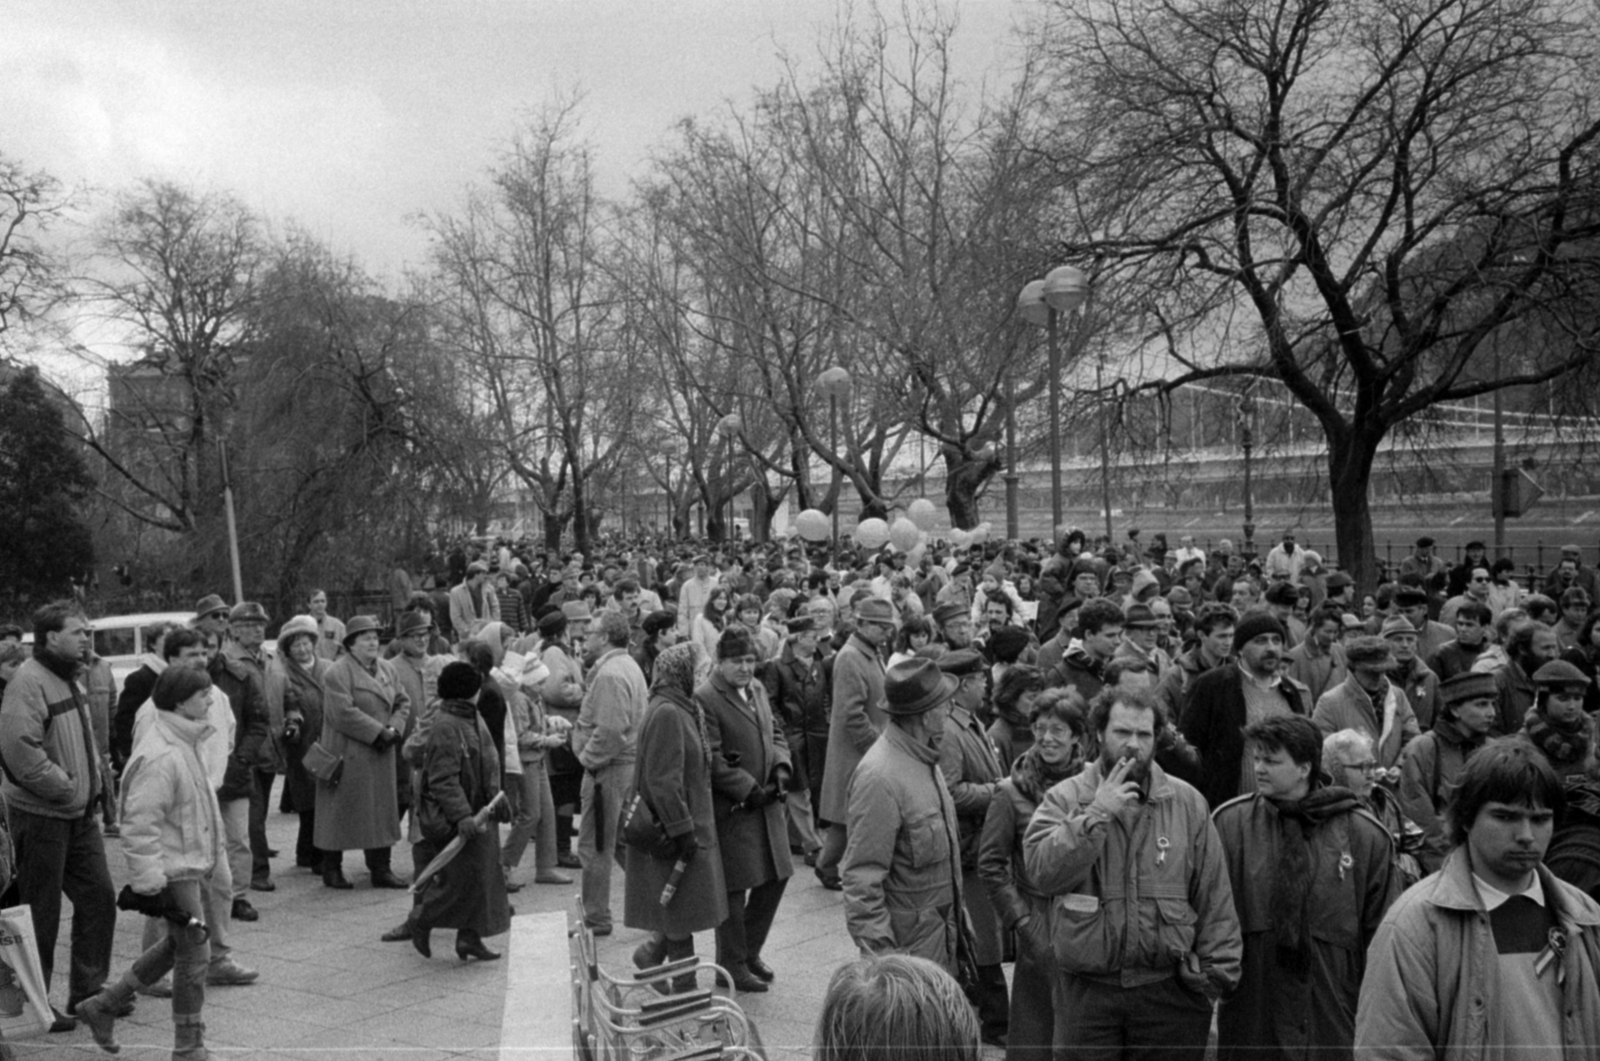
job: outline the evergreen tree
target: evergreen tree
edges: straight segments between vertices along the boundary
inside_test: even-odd
[[[0,390],[0,599],[14,608],[28,602],[34,603],[68,593],[73,579],[85,579],[94,564],[92,533],[79,512],[94,484],[81,456],[69,445],[61,413],[32,369],[16,372]]]

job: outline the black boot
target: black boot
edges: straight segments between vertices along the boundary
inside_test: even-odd
[[[693,957],[695,953],[693,937],[689,936],[679,940],[665,939],[664,962],[673,962]],[[671,993],[684,993],[694,991],[697,986],[697,977],[695,972],[691,971],[675,976],[671,981]]]
[[[499,959],[502,954],[488,950],[477,933],[468,929],[458,930],[455,948],[458,958],[463,961],[474,959],[482,961],[490,961]]]
[[[322,872],[323,882],[326,887],[338,889],[350,889],[354,886],[345,878],[342,872],[342,866],[337,862],[325,859]]]
[[[666,940],[663,933],[652,933],[650,937],[636,948],[632,956],[633,963],[638,970],[646,970],[660,964],[665,960],[666,948]]]

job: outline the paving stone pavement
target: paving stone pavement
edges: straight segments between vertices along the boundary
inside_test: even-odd
[[[451,1058],[500,1061],[501,1026],[506,1005],[507,961],[461,963],[454,958],[451,931],[436,931],[433,959],[423,959],[406,943],[381,943],[378,935],[402,920],[410,903],[407,892],[370,889],[359,851],[346,853],[345,870],[355,889],[330,891],[309,871],[292,867],[297,818],[274,811],[268,819],[269,840],[283,855],[273,861],[277,891],[248,893],[262,917],[253,924],[235,923],[233,949],[238,961],[261,971],[261,980],[250,986],[208,988],[204,1011],[207,1044],[218,1061],[439,1061]],[[811,1036],[829,976],[839,964],[856,956],[843,925],[842,896],[825,890],[798,860],[764,955],[779,977],[770,992],[736,997],[757,1026],[771,1061],[802,1061],[810,1055]],[[141,997],[135,1014],[117,1023],[122,1060],[167,1061],[173,1045],[169,1001]],[[70,1034],[48,1035],[13,1044],[21,1061],[78,1061],[107,1057],[82,1027]],[[614,876],[615,935],[598,941],[598,956],[604,966],[626,970],[643,933],[622,927],[622,873]],[[518,915],[572,910],[578,887],[529,884],[511,898]],[[139,919],[125,913],[119,920],[112,974],[119,977],[136,957],[140,936]],[[51,1001],[64,1007],[70,928],[63,923]],[[119,844],[107,839],[108,862],[119,890],[127,878]],[[511,961],[567,963],[567,952],[507,955]],[[395,847],[395,871],[411,873],[409,844]],[[697,952],[711,958],[715,945],[710,932],[696,936]],[[508,936],[487,940],[491,949],[504,950]],[[548,999],[529,998],[528,1006],[553,1005]],[[531,852],[520,875],[532,877]],[[987,1061],[999,1061],[1002,1052],[990,1049]],[[533,1055],[507,1050],[505,1058]]]

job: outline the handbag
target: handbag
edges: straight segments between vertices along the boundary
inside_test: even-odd
[[[625,812],[620,831],[620,838],[623,844],[655,858],[667,858],[676,854],[676,844],[667,836],[646,802],[642,793],[636,791]]]
[[[21,905],[0,911],[0,1044],[43,1034],[49,1029],[54,1019],[48,1000],[31,913],[30,905]]]
[[[341,780],[344,766],[344,756],[331,753],[319,739],[312,744],[300,762],[307,772],[319,782],[335,788]]]

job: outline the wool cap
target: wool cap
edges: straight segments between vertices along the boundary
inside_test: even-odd
[[[1255,638],[1264,634],[1275,633],[1283,640],[1287,641],[1287,632],[1281,622],[1272,614],[1262,611],[1251,611],[1240,617],[1235,627],[1233,642],[1233,650],[1236,655],[1242,648]]]
[[[440,699],[469,700],[478,693],[482,685],[482,678],[478,671],[468,663],[461,661],[452,661],[443,668],[437,683],[437,691]]]

